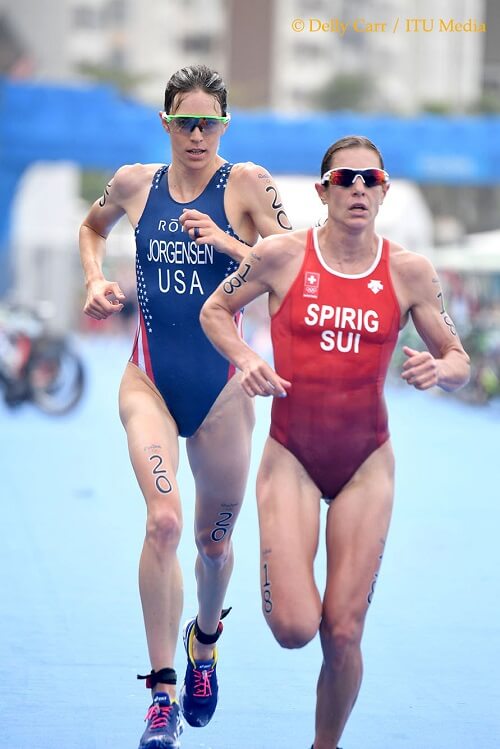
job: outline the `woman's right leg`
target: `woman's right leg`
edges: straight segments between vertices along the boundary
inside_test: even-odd
[[[139,585],[151,666],[156,672],[165,668],[173,668],[174,658],[183,603],[182,575],[177,557],[177,550],[182,528],[182,512],[176,476],[178,465],[178,432],[174,421],[157,390],[140,369],[129,363],[122,379],[119,398],[121,419],[127,433],[130,458],[147,507],[146,534],[139,567]],[[171,698],[175,697],[175,685],[159,682],[154,691],[167,692]]]

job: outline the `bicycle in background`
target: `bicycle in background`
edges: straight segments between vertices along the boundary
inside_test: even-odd
[[[7,406],[13,408],[27,402],[33,403],[44,413],[52,415],[61,415],[69,412],[78,404],[84,391],[85,377],[83,362],[77,353],[72,349],[66,336],[53,334],[49,329],[47,309],[41,304],[37,309],[20,305],[8,304],[0,306],[0,390]]]

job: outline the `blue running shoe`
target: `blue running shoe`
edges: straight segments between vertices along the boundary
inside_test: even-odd
[[[139,749],[180,749],[180,743],[179,739],[183,729],[179,705],[175,700],[171,702],[169,695],[165,693],[157,692],[153,698],[153,702],[146,715],[147,726],[140,740]]]
[[[186,622],[183,632],[183,640],[188,658],[188,662],[184,680],[179,695],[179,701],[182,713],[188,724],[193,727],[205,727],[211,719],[216,709],[218,694],[218,685],[216,672],[217,656],[217,648],[214,646],[213,659],[208,661],[195,660],[193,654],[193,643],[195,635],[195,618]]]

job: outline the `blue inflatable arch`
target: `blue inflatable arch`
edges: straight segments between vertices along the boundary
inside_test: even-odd
[[[233,111],[233,120],[223,140],[223,156],[232,161],[252,161],[263,164],[275,174],[318,174],[322,157],[328,146],[338,138],[350,133],[365,134],[381,148],[388,169],[393,177],[406,178],[419,182],[459,185],[499,184],[500,180],[500,116],[446,117],[431,115],[409,118],[361,115],[341,112],[287,117],[267,112]],[[116,90],[105,86],[69,87],[5,81],[0,81],[0,266],[5,270],[8,264],[11,207],[19,179],[34,161],[70,160],[85,168],[114,170],[124,163],[169,161],[169,144],[154,109],[121,96]]]

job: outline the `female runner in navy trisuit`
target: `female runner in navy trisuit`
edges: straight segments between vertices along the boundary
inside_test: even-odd
[[[206,340],[198,320],[202,304],[224,278],[230,275],[259,237],[288,231],[290,226],[271,175],[253,163],[229,164],[218,154],[219,142],[229,123],[224,82],[217,73],[201,65],[180,69],[167,84],[161,122],[171,141],[171,164],[137,164],[121,167],[82,224],[80,236],[81,256],[87,288],[86,314],[100,321],[123,309],[124,296],[118,284],[105,279],[102,268],[106,237],[119,218],[125,213],[136,233],[136,264],[139,319],[133,351],[122,380],[119,399],[121,419],[126,430],[131,461],[147,505],[146,535],[140,563],[140,591],[152,670],[145,683],[153,689],[153,699],[140,747],[178,747],[182,724],[176,696],[176,676],[173,665],[183,601],[181,573],[176,555],[183,522],[177,477],[179,436],[187,437],[187,452],[196,487],[195,539],[198,550],[196,568],[199,614],[186,623],[183,638],[189,660],[179,699],[182,711],[190,725],[206,725],[217,703],[216,652],[214,645],[220,634],[224,597],[233,566],[231,535],[241,507],[249,465],[251,436],[254,420],[252,402],[239,385],[239,376]]]

